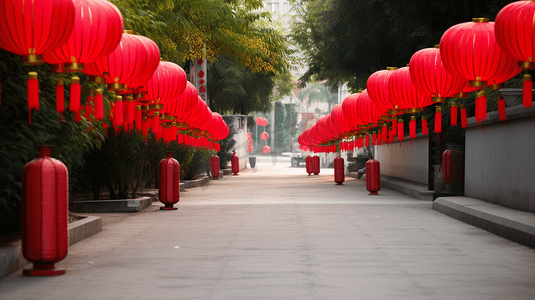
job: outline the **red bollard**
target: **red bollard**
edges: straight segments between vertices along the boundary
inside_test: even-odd
[[[210,158],[211,173],[213,178],[218,179],[220,176],[220,165],[219,157],[216,155],[215,155]]]
[[[39,157],[26,164],[22,171],[22,252],[24,257],[33,264],[33,269],[23,270],[23,275],[30,276],[53,276],[65,274],[65,270],[56,270],[54,264],[64,259],[68,252],[68,171],[65,165],[60,161],[50,157],[52,145],[39,146]]]
[[[177,210],[178,208],[172,206],[179,201],[180,175],[180,166],[177,160],[172,158],[172,152],[167,152],[167,158],[162,160],[159,164],[159,201],[166,205],[159,208],[162,210]]]
[[[238,175],[239,171],[239,159],[235,152],[233,152],[231,161],[232,171],[234,174],[232,175]]]
[[[339,156],[334,159],[334,180],[337,185],[342,185],[345,180],[344,167],[344,159],[341,157]]]
[[[377,193],[380,189],[380,162],[374,159],[371,159],[366,162],[366,176],[367,190],[371,192],[369,195],[378,195],[378,193]]]
[[[309,176],[310,176],[312,172],[312,166],[311,157],[310,155],[305,158],[306,168],[306,174],[307,172]]]
[[[314,166],[313,171],[314,175],[319,175],[320,171],[320,160],[319,155],[318,157],[317,155],[313,157],[314,164],[312,165]]]
[[[446,184],[450,184],[451,180],[452,162],[452,152],[451,150],[447,150],[443,152],[442,157],[442,161],[441,170],[444,174],[444,176]]]

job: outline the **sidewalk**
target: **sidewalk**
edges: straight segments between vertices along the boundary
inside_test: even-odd
[[[382,189],[379,196],[368,196],[364,182],[349,178],[342,187],[334,184],[332,169],[322,169],[319,176],[307,176],[302,168],[290,168],[280,163],[274,165],[257,163],[259,169],[240,172],[240,176],[227,176],[204,187],[189,190],[182,195],[178,211],[158,211],[156,205],[144,212],[103,220],[103,231],[72,246],[66,259],[56,265],[67,270],[64,276],[45,278],[22,277],[20,271],[0,280],[0,298],[6,299],[307,299],[532,299],[535,292],[535,251],[432,210],[432,201],[422,201],[389,189]]]

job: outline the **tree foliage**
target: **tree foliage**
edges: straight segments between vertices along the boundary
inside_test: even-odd
[[[456,24],[469,21],[474,17],[485,17],[493,20],[500,9],[511,1],[501,0],[456,0],[452,1],[426,0],[327,0],[294,0],[297,14],[292,25],[292,38],[302,49],[308,69],[301,79],[303,83],[310,82],[316,76],[316,80],[328,80],[327,84],[335,90],[339,83],[346,83],[354,91],[364,87],[369,75],[388,66],[400,67],[407,65],[412,54],[423,48],[432,47],[440,42],[440,38],[445,30]]]

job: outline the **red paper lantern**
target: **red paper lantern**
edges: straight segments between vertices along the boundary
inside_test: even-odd
[[[371,99],[368,93],[367,88],[361,92],[359,97],[357,101],[357,110],[358,118],[364,125],[368,125],[370,127],[376,126],[377,121],[381,119],[381,117],[385,112],[384,108],[377,106]]]
[[[123,31],[123,19],[121,14],[115,5],[105,0],[73,0],[75,9],[74,18],[75,26],[68,40],[58,48],[44,54],[43,58],[46,63],[53,64],[68,64],[63,68],[71,71],[82,71],[85,63],[93,62],[110,54],[117,46],[121,39]]]
[[[461,92],[464,87],[468,85],[468,81],[455,76],[449,73],[443,65],[438,47],[437,45],[436,48],[428,48],[417,51],[411,58],[409,65],[409,69],[412,81],[417,88],[425,94],[432,97],[433,102],[438,103],[446,102],[446,98],[451,97]]]
[[[368,78],[367,83],[367,88],[369,95],[371,99],[381,110],[386,111],[391,115],[396,115],[399,113],[395,104],[391,102],[388,89],[390,77],[397,68],[395,67],[388,67],[387,70],[383,70],[375,72]]]
[[[409,67],[404,67],[393,71],[389,81],[389,96],[391,101],[394,105],[398,105],[400,109],[407,109],[409,113],[416,113],[421,111],[423,107],[433,104],[431,96],[424,93],[417,88],[411,77]]]
[[[3,16],[0,19],[0,47],[21,56],[24,63],[35,65],[43,62],[41,55],[46,52],[51,51],[65,43],[71,34],[74,26],[75,12],[75,8],[72,0],[25,1],[23,0],[4,0],[0,2],[0,10]]]
[[[263,153],[267,154],[268,153],[270,152],[270,147],[266,145],[266,147],[265,145],[262,149]]]
[[[25,165],[22,172],[22,252],[25,258],[34,264],[33,269],[23,271],[23,275],[36,276],[51,276],[64,274],[65,270],[55,270],[54,264],[64,259],[68,252],[68,171],[65,165],[58,160],[51,158],[51,146],[40,146],[39,151],[39,157]]]
[[[163,203],[166,206],[159,208],[162,210],[177,210],[178,208],[172,206],[179,201],[180,177],[180,166],[177,160],[172,158],[172,152],[167,152],[167,158],[162,160],[159,165],[159,174],[160,178],[159,187],[159,201]]]
[[[342,107],[343,113],[348,122],[351,127],[351,130],[357,130],[359,126],[364,125],[364,123],[359,119],[358,108],[358,98],[360,97],[360,93],[355,93],[357,94],[352,94],[348,96],[344,99],[342,103]]]
[[[440,42],[440,52],[443,64],[447,71],[452,74],[470,81],[470,85],[482,88],[487,86],[489,80],[495,80],[502,83],[517,74],[521,69],[517,68],[516,74],[511,74],[511,69],[514,70],[517,65],[517,61],[510,57],[501,49],[496,41],[494,31],[494,22],[490,22],[484,18],[474,18],[472,22],[466,22],[450,27],[443,35]]]
[[[187,83],[187,79],[184,70],[179,66],[171,62],[161,61],[151,77],[144,86],[144,90],[146,93],[146,99],[155,104],[163,104],[178,97],[185,90]]]
[[[265,132],[263,132],[262,134],[261,132],[260,138],[265,141],[269,139],[269,134]]]
[[[158,47],[155,42],[148,38],[143,36],[135,35],[141,42],[144,47],[145,51],[146,63],[143,67],[143,72],[142,72],[126,81],[126,85],[128,89],[128,93],[140,93],[142,88],[152,77],[160,62],[160,53]]]

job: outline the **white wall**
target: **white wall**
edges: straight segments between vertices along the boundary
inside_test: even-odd
[[[239,158],[240,165],[240,169],[246,169],[249,155],[247,149],[248,151],[247,136],[247,116],[243,115],[225,115],[225,121],[230,122],[229,119],[234,125],[234,127],[237,131],[233,138],[236,140],[235,148],[236,154]]]
[[[535,107],[523,109],[521,104],[506,109],[508,120],[503,124],[499,121],[498,112],[488,113],[488,121],[483,122],[483,132],[477,125],[473,118],[469,119],[469,126],[466,131],[465,154],[465,195],[504,206],[525,211],[535,212]]]
[[[402,143],[396,142],[389,144],[379,146],[375,146],[375,157],[380,163],[381,174],[384,175],[391,176],[428,185],[428,167],[429,145],[429,137],[419,134],[416,138],[412,140],[412,146],[409,138],[406,137]]]

